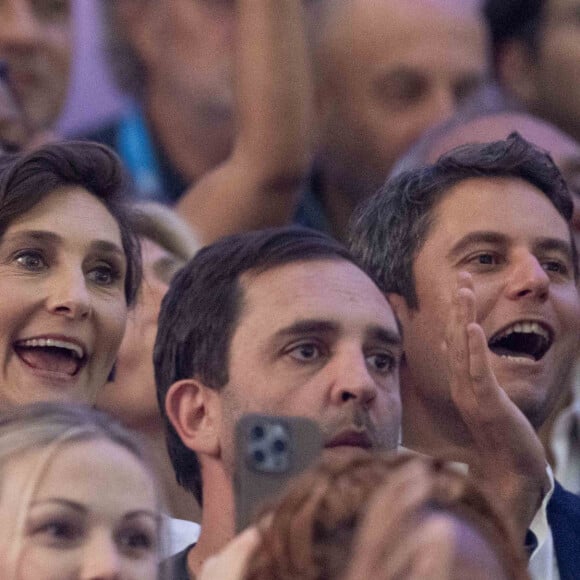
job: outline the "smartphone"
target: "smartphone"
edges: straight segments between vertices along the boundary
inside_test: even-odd
[[[273,499],[284,490],[291,479],[306,469],[320,456],[322,448],[322,435],[316,423],[309,419],[301,417],[276,416],[256,414],[251,414],[241,417],[236,426],[236,451],[234,485],[236,508],[236,527],[239,532],[254,520],[255,516],[265,501]]]

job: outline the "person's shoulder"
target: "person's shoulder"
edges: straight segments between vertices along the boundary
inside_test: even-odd
[[[560,576],[561,580],[570,580],[577,579],[580,568],[580,525],[580,497],[564,489],[560,484],[556,481],[553,495],[548,505],[548,519],[553,538]]]
[[[580,523],[580,496],[567,490],[557,482],[555,482],[554,492],[549,504],[549,511],[553,510],[557,512],[561,512],[578,518]]]

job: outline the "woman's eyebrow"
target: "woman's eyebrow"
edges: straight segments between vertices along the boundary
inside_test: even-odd
[[[56,497],[50,497],[40,500],[35,500],[30,503],[31,507],[40,506],[48,504],[57,504],[61,506],[69,508],[81,513],[87,513],[87,508],[80,503],[62,498]]]
[[[152,519],[159,524],[162,520],[162,517],[160,513],[149,509],[137,509],[124,514],[123,518],[126,519],[138,518],[143,516],[148,517]]]
[[[55,244],[62,241],[62,237],[53,232],[42,230],[22,230],[15,232],[4,235],[1,241],[7,241],[11,242],[20,241],[29,241],[42,242]]]
[[[113,254],[118,254],[122,257],[126,256],[125,255],[124,249],[115,243],[105,240],[96,240],[91,243],[91,249],[99,252]]]

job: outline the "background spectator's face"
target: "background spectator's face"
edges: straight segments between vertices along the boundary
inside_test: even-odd
[[[5,0],[0,3],[0,58],[8,63],[15,92],[33,129],[38,130],[50,128],[61,113],[68,91],[72,49],[71,12],[70,0]]]
[[[3,475],[0,511],[4,523],[0,553],[0,562],[4,573],[14,542],[21,541],[17,577],[23,580],[41,580],[83,578],[117,578],[125,580],[156,580],[159,555],[159,511],[156,491],[152,476],[135,456],[120,446],[104,439],[65,444],[49,463],[39,482],[30,506],[25,506],[22,491],[37,474],[40,456],[32,452],[12,461],[9,469]],[[17,523],[24,514],[24,530],[18,530]],[[22,539],[15,537],[16,533],[22,533]],[[27,507],[28,513],[20,513]]]
[[[491,365],[499,384],[536,427],[541,425],[557,400],[578,348],[580,316],[580,301],[573,270],[570,234],[567,223],[547,198],[539,190],[522,180],[510,178],[482,178],[463,181],[451,189],[435,208],[434,220],[423,246],[415,259],[413,268],[419,305],[417,310],[408,308],[400,296],[395,299],[403,328],[404,344],[410,380],[428,400],[439,401],[449,399],[447,367],[441,351],[458,273],[464,270],[472,275],[476,300],[476,317],[488,340]],[[505,332],[509,331],[509,338],[500,341]],[[514,328],[515,322],[525,326]],[[539,326],[529,325],[534,320]]]
[[[227,147],[219,154],[223,159],[229,151],[233,134],[233,119],[232,56],[236,10],[234,3],[228,0],[211,1],[207,0],[147,0],[137,2],[138,9],[133,11],[127,22],[128,35],[140,59],[144,64],[147,78],[144,97],[148,107],[160,106],[161,102],[173,102],[182,104],[189,117],[183,119],[183,123],[202,124],[206,131],[210,126],[216,135],[222,135]],[[128,0],[129,4],[135,0]]]
[[[539,45],[537,54],[532,56],[530,81],[532,88],[531,109],[555,123],[580,141],[580,0],[548,0],[546,11],[539,29]]]
[[[220,392],[221,406],[222,457],[227,469],[233,467],[233,427],[242,414],[252,412],[310,417],[321,426],[327,443],[335,442],[339,453],[361,445],[392,449],[396,447],[400,423],[400,402],[398,368],[400,348],[394,315],[385,298],[369,278],[351,263],[340,260],[320,260],[294,263],[242,278],[243,296],[240,318],[231,340],[229,356],[229,381]],[[344,441],[336,440],[337,435],[345,435]]]
[[[56,190],[46,196],[30,210],[12,221],[2,234],[0,244],[0,405],[13,405],[45,400],[63,400],[93,403],[98,389],[105,384],[123,336],[127,315],[125,284],[126,261],[118,223],[99,200],[82,188],[71,187]]]
[[[122,418],[123,422],[134,428],[151,429],[159,424],[161,420],[157,401],[153,365],[153,349],[157,332],[157,323],[161,302],[168,289],[171,278],[183,264],[181,260],[151,240],[142,237],[141,244],[144,277],[137,303],[128,316],[126,331],[116,360],[114,381],[106,384],[97,396],[97,403],[100,408]]]
[[[350,189],[360,190],[362,176],[366,174],[370,183],[363,184],[366,190],[373,190],[381,184],[395,161],[425,129],[451,116],[460,102],[479,86],[486,73],[485,36],[483,25],[470,13],[453,15],[449,8],[433,7],[433,2],[392,0],[355,0],[333,3],[335,12],[327,15],[327,25],[322,31],[317,55],[321,133],[322,158]]]
[[[7,77],[0,76],[0,153],[4,145],[19,148],[23,146],[27,139],[27,132],[25,120],[21,109],[18,105],[14,97],[11,87],[9,86]]]

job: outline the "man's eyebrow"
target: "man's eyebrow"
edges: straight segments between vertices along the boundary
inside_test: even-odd
[[[506,235],[492,231],[476,231],[468,233],[464,236],[456,243],[452,247],[447,254],[447,259],[453,259],[458,257],[468,248],[473,245],[479,244],[504,245],[507,243],[508,239]]]
[[[311,334],[326,334],[336,332],[340,329],[337,323],[331,321],[319,319],[305,319],[297,321],[286,327],[279,329],[274,335],[273,339],[286,338]]]
[[[45,499],[32,501],[30,505],[33,506],[40,506],[48,504],[57,504],[61,506],[66,507],[80,513],[87,513],[88,510],[80,503],[69,500],[62,498],[54,497],[50,497]]]
[[[534,250],[537,252],[558,252],[563,254],[571,261],[573,261],[573,252],[571,243],[558,238],[540,238],[534,242]]]
[[[287,327],[281,329],[276,332],[274,336],[274,340],[282,338],[289,338],[311,334],[321,334],[338,333],[340,329],[340,323],[326,320],[310,319],[298,321]],[[401,337],[398,331],[381,325],[374,325],[367,329],[366,335],[370,338],[388,344],[396,346],[401,345]]]
[[[399,346],[403,343],[400,335],[398,331],[393,329],[377,325],[371,327],[368,331],[368,335],[371,339],[376,340],[380,342],[394,346]]]

